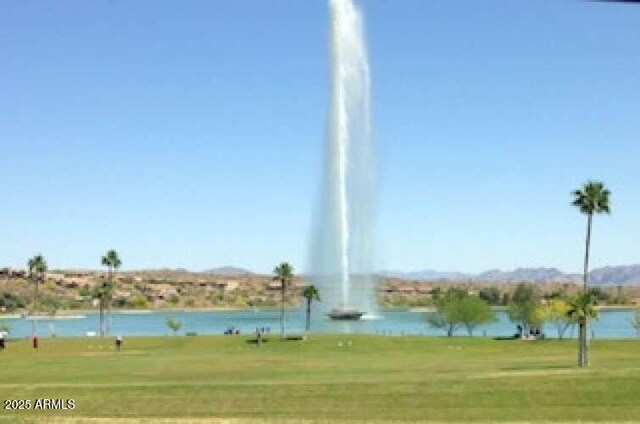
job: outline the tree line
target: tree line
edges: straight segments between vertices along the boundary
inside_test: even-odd
[[[578,343],[578,367],[589,366],[587,327],[590,320],[597,318],[598,291],[588,287],[590,250],[594,216],[598,214],[609,214],[611,210],[610,203],[611,193],[601,181],[589,181],[580,188],[572,192],[572,205],[587,217],[585,244],[585,254],[583,264],[583,289],[581,293],[569,299],[557,298],[543,306],[538,289],[532,284],[519,284],[508,303],[508,315],[513,322],[518,323],[520,329],[525,333],[534,329],[539,330],[543,322],[548,320],[554,322],[560,339],[569,327],[575,324],[579,326]],[[484,298],[473,296],[461,290],[451,288],[435,301],[436,311],[428,314],[427,319],[430,325],[445,330],[449,337],[460,326],[465,327],[470,335],[477,326],[495,320],[495,316],[491,312],[486,299],[495,298],[496,292],[485,292]],[[637,328],[638,321],[637,314],[633,325]]]
[[[588,293],[589,303],[583,306],[583,295],[567,296],[557,294],[553,297],[546,299],[542,296],[539,287],[531,283],[520,283],[516,287],[506,306],[505,311],[512,322],[520,327],[520,334],[527,334],[531,332],[541,332],[544,322],[551,324],[556,331],[558,340],[564,338],[567,331],[579,323],[584,313],[589,318],[597,318],[598,312],[596,308],[598,289],[591,289]],[[443,330],[447,336],[452,336],[459,328],[464,328],[471,337],[478,326],[495,322],[496,318],[489,302],[482,295],[482,291],[477,295],[471,294],[465,289],[452,287],[445,291],[434,291],[434,299],[435,311],[427,313],[426,318],[428,325]]]
[[[525,331],[540,327],[542,322],[549,321],[554,322],[560,339],[569,327],[577,323],[579,328],[578,347],[578,365],[582,367],[589,364],[587,331],[589,320],[597,318],[598,293],[588,287],[589,265],[594,216],[598,214],[610,214],[610,192],[601,181],[589,181],[572,193],[572,205],[587,217],[583,271],[583,292],[569,299],[557,298],[543,305],[536,287],[530,284],[519,284],[508,303],[508,313],[511,320],[517,323]],[[463,290],[452,288],[443,293],[438,292],[434,293],[435,312],[428,314],[427,319],[430,325],[444,330],[449,337],[460,327],[464,327],[470,335],[480,325],[494,321],[495,317],[487,302],[495,293],[487,292],[480,296],[471,295]],[[109,250],[101,259],[101,264],[107,268],[106,278],[94,289],[93,297],[99,299],[100,319],[100,335],[104,336],[110,332],[108,317],[110,313],[114,289],[114,275],[122,264],[116,250]],[[42,255],[38,254],[28,260],[28,279],[33,283],[34,291],[30,313],[36,314],[39,310],[38,286],[44,282],[47,269],[46,261]],[[281,299],[280,324],[281,339],[285,339],[284,316],[284,303],[286,287],[293,281],[293,268],[288,262],[283,262],[274,268],[274,279],[280,282]],[[303,294],[307,302],[306,330],[310,329],[311,302],[320,299],[316,286],[305,287]],[[177,333],[179,326],[175,321],[168,321],[168,325]],[[638,315],[633,324],[638,329]],[[32,326],[35,335],[35,319]]]

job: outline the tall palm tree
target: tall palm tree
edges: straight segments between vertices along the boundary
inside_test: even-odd
[[[114,283],[113,278],[115,273],[122,263],[116,251],[112,249],[107,251],[105,255],[101,259],[101,264],[107,267],[107,280],[103,284],[103,290],[101,290],[100,305],[100,320],[101,326],[100,328],[101,336],[108,335],[110,330],[109,317],[111,306],[111,300],[114,289]],[[105,319],[105,307],[107,311],[107,319]]]
[[[285,337],[284,324],[284,312],[285,294],[286,286],[290,284],[294,276],[293,272],[293,268],[290,264],[286,262],[282,262],[281,264],[275,267],[273,272],[274,274],[273,279],[281,282],[280,288],[281,294],[281,309],[280,318],[281,338],[283,341]]]
[[[36,314],[38,307],[38,286],[44,282],[47,269],[47,264],[42,254],[37,254],[28,260],[27,267],[28,265],[28,278],[34,286],[34,290],[32,302],[32,315]],[[32,336],[35,336],[36,332],[36,320],[32,318]]]
[[[631,323],[633,327],[636,331],[638,336],[640,336],[640,308],[636,308],[638,309],[635,309],[634,316],[631,322]]]
[[[306,300],[306,331],[309,332],[310,330],[310,324],[311,306],[313,299],[320,301],[319,291],[315,285],[311,284],[306,286],[303,291],[303,296]]]
[[[582,188],[573,192],[573,200],[572,205],[577,207],[582,213],[587,215],[587,225],[586,242],[583,275],[583,294],[588,294],[588,283],[589,261],[590,248],[593,214],[610,213],[610,191],[606,189],[603,183],[598,181],[588,181]],[[579,321],[579,346],[578,365],[581,367],[588,366],[588,352],[587,333],[588,317],[584,317],[586,318]]]
[[[597,299],[596,295],[591,292],[586,292],[578,295],[569,302],[569,309],[567,312],[567,316],[574,322],[578,322],[580,331],[579,336],[580,340],[587,340],[587,323],[589,319],[594,319],[598,317],[598,310],[596,309]],[[589,365],[589,357],[586,343],[581,343],[579,346],[579,354],[578,361],[580,367]]]

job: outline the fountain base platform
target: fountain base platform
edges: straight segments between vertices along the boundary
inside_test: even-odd
[[[334,320],[358,320],[366,313],[355,309],[347,308],[336,308],[331,310],[327,315]]]

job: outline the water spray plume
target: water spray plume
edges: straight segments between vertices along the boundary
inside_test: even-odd
[[[320,206],[316,217],[312,250],[312,266],[311,273],[323,293],[323,304],[325,308],[353,308],[370,312],[373,308],[373,220],[375,189],[375,166],[370,125],[370,74],[361,13],[350,0],[330,0],[330,20],[331,95],[325,143],[323,182]]]

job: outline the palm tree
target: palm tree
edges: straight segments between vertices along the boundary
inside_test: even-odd
[[[596,308],[597,302],[597,298],[595,294],[591,292],[586,292],[578,295],[569,302],[569,310],[567,311],[567,315],[573,322],[578,322],[580,331],[579,336],[580,340],[587,340],[587,323],[589,319],[594,319],[598,317],[598,311]],[[578,363],[581,367],[589,365],[589,360],[588,351],[586,343],[581,343],[579,346],[579,352]]]
[[[115,272],[121,265],[121,261],[116,251],[112,249],[107,251],[105,255],[101,259],[101,264],[107,267],[107,281],[103,283],[103,290],[100,291],[100,330],[101,336],[108,335],[110,330],[108,319],[111,307],[111,298],[113,293],[114,287],[113,277]],[[105,321],[105,307],[107,310],[107,318]]]
[[[319,291],[315,285],[312,284],[305,287],[302,294],[306,301],[306,331],[309,332],[310,330],[310,324],[311,306],[313,299],[320,301]]]
[[[34,290],[32,302],[32,315],[35,315],[38,307],[38,286],[44,282],[45,276],[47,269],[47,264],[42,254],[37,254],[28,260],[27,267],[28,265],[28,277],[34,286]],[[32,318],[32,336],[35,336],[36,332],[36,320]]]
[[[634,316],[631,322],[632,326],[634,327],[636,331],[638,336],[640,336],[640,308],[636,308],[638,309],[635,309]]]
[[[281,282],[281,309],[280,318],[281,336],[281,340],[284,340],[285,336],[284,325],[284,313],[285,293],[286,285],[290,284],[294,276],[293,272],[293,268],[290,264],[286,262],[282,262],[281,264],[275,267],[273,271],[274,275],[273,279]]]
[[[587,229],[583,276],[583,294],[588,293],[588,277],[590,244],[593,215],[603,213],[610,214],[610,191],[605,188],[603,182],[593,181],[589,181],[580,189],[573,192],[573,200],[572,205],[577,207],[582,213],[587,215]],[[588,316],[584,319],[579,321],[579,346],[578,365],[581,367],[588,366],[588,352],[587,334]]]

